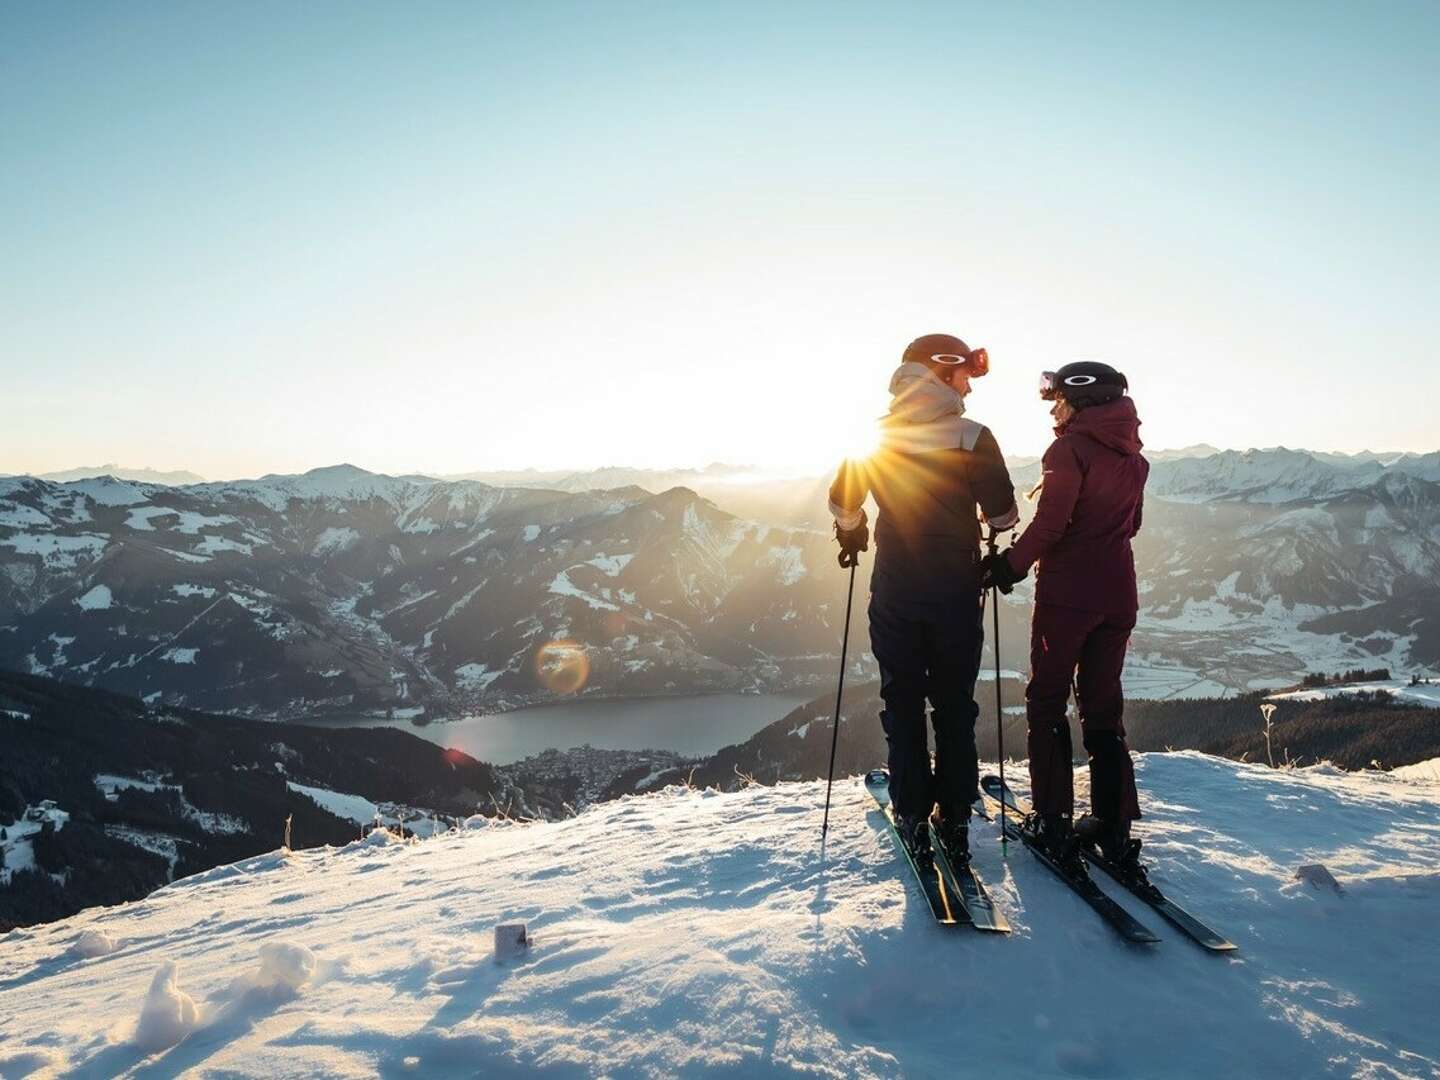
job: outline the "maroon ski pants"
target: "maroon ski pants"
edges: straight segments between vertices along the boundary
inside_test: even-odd
[[[1073,681],[1091,776],[1091,812],[1112,823],[1140,818],[1132,761],[1125,741],[1121,672],[1135,615],[1120,616],[1049,604],[1035,604],[1032,621],[1030,678],[1026,692],[1029,760],[1034,808],[1041,813],[1071,815],[1074,807],[1072,745],[1066,712]]]

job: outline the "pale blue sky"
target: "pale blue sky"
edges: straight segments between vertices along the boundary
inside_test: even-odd
[[[1440,247],[1440,4],[718,4],[40,3],[0,3],[0,360],[7,406],[0,432],[0,473],[115,460],[229,477],[346,461],[385,471],[710,462],[820,463],[844,448],[879,409],[893,360],[910,336],[943,329],[989,347],[995,370],[970,400],[1009,452],[1038,452],[1049,433],[1033,388],[1037,371],[1076,358],[1106,358],[1129,373],[1150,443],[1435,449]]]

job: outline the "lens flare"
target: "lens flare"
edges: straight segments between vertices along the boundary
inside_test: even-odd
[[[584,646],[572,640],[556,640],[545,643],[536,651],[535,668],[538,680],[548,689],[558,694],[573,694],[582,690],[588,680],[590,666]]]
[[[843,449],[844,457],[850,461],[859,462],[869,459],[880,449],[882,441],[882,430],[879,424],[872,420],[855,426],[853,430],[847,432],[847,444]]]

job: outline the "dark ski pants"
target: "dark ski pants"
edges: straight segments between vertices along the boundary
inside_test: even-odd
[[[927,816],[938,801],[943,816],[966,821],[978,792],[978,766],[974,728],[979,709],[973,697],[983,642],[983,610],[979,589],[950,598],[900,601],[872,595],[869,612],[872,649],[881,670],[881,696],[886,706],[880,715],[889,748],[890,793],[896,813],[906,817]],[[932,708],[930,719],[935,731],[935,767],[932,773],[926,730],[926,699]]]
[[[1071,737],[1066,712],[1073,681],[1091,777],[1091,812],[1109,822],[1129,821],[1140,817],[1132,760],[1125,740],[1121,672],[1135,616],[1119,616],[1048,604],[1036,604],[1032,619],[1030,679],[1026,691],[1029,760],[1034,808],[1041,813],[1073,815],[1074,799]]]

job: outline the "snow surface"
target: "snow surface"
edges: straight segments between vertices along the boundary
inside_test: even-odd
[[[316,540],[313,549],[313,554],[318,555],[334,554],[348,549],[361,539],[359,532],[352,528],[346,527],[327,527],[320,534]]]
[[[149,492],[143,487],[127,481],[118,480],[112,476],[101,476],[58,485],[68,492],[84,495],[98,505],[109,507],[131,506],[148,502]]]
[[[304,795],[332,814],[360,825],[373,824],[379,809],[377,805],[361,796],[335,792],[327,789],[303,785],[286,781],[289,789]]]
[[[455,676],[457,686],[470,690],[485,691],[505,670],[492,671],[484,664],[477,662],[472,662],[456,667]]]
[[[568,571],[560,571],[547,587],[549,593],[583,600],[590,607],[597,610],[605,610],[618,612],[620,608],[613,604],[598,598],[575,586],[568,575]]]
[[[1433,758],[1426,761],[1396,768],[1390,771],[1392,776],[1408,779],[1430,781],[1440,783],[1440,758]]]
[[[1269,700],[1287,700],[1311,702],[1364,692],[1384,691],[1390,694],[1397,702],[1410,705],[1419,705],[1440,708],[1440,682],[1427,682],[1412,686],[1408,679],[1391,680],[1342,684],[1269,695]]]
[[[84,611],[107,610],[112,606],[113,597],[110,588],[102,584],[95,586],[73,602]]]
[[[475,828],[409,844],[381,831],[349,847],[262,856],[182,880],[139,902],[0,937],[0,1066],[89,1075],[361,1076],[980,1075],[1001,1077],[1436,1076],[1440,1060],[1432,1003],[1440,997],[1440,943],[1430,931],[1440,894],[1440,784],[1324,768],[1276,770],[1184,753],[1137,756],[1147,816],[1141,827],[1160,881],[1241,945],[1232,959],[1205,954],[1116,889],[1109,890],[1165,939],[1149,951],[1123,945],[1022,849],[1002,861],[993,826],[976,823],[976,863],[1016,928],[1009,940],[938,929],[907,880],[880,818],[854,777],[837,783],[826,849],[817,844],[824,784],[810,782],[722,794],[679,789],[602,804],[571,821],[523,826],[472,818]],[[535,942],[523,959],[498,965],[490,953],[494,925],[524,920]],[[1296,865],[1319,861],[1343,882],[1343,895],[1315,890],[1292,879]],[[112,954],[81,962],[73,952],[79,934],[92,929],[124,943]]]
[[[93,534],[83,534],[76,536],[62,536],[47,534],[17,533],[8,537],[0,538],[0,545],[11,547],[19,554],[39,555],[48,563],[58,566],[75,567],[81,558],[98,556],[104,549],[108,541],[106,537]]]
[[[600,554],[587,561],[586,565],[590,565],[599,569],[608,576],[615,577],[633,560],[635,554],[624,554],[612,556],[604,554]]]

